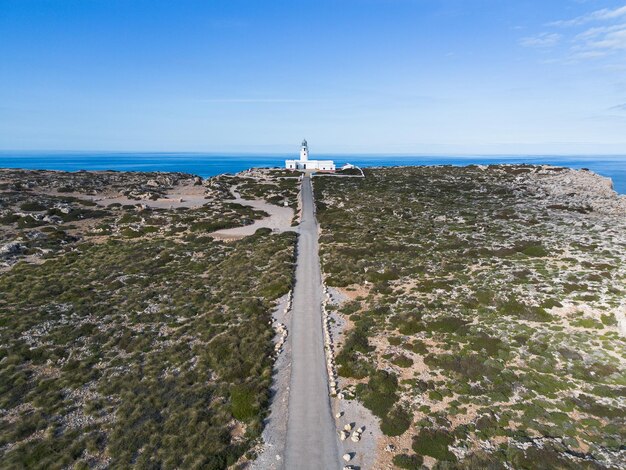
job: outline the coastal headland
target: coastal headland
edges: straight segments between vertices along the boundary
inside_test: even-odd
[[[258,169],[206,179],[183,173],[0,171],[0,467],[327,468],[620,468],[624,462],[626,339],[626,198],[615,194],[609,181],[589,171],[530,165],[364,168],[364,178],[308,177],[282,170]]]

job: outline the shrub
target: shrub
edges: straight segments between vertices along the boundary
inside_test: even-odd
[[[360,354],[366,354],[372,350],[368,340],[368,327],[362,323],[357,325],[347,338],[341,351],[337,356],[336,360],[339,374],[345,377],[363,378],[369,374],[370,369],[366,363],[360,359]]]
[[[397,401],[397,397],[396,393],[398,386],[397,378],[395,374],[380,370],[377,370],[371,375],[367,385],[361,384],[357,388],[357,392],[365,406],[375,415],[382,419],[390,410]]]
[[[257,395],[251,387],[244,385],[237,386],[233,386],[230,393],[231,407],[231,414],[237,419],[241,421],[247,421],[255,417],[258,411],[257,399]]]
[[[540,244],[536,244],[534,245],[529,245],[524,247],[521,252],[530,257],[545,257],[549,254],[547,250]]]
[[[33,217],[29,215],[28,216],[20,217],[17,223],[18,228],[30,228],[37,227],[42,225],[46,225],[46,223],[38,220]]]
[[[552,316],[540,307],[526,305],[525,303],[520,301],[513,295],[503,302],[500,302],[500,310],[502,314],[516,316],[522,319],[540,322],[547,322],[552,320]]]
[[[414,318],[412,319],[408,319],[400,323],[398,330],[401,334],[406,335],[413,335],[419,332],[427,330],[424,323],[418,319]]]
[[[35,201],[29,201],[25,202],[20,205],[20,209],[27,212],[43,211],[47,209],[47,207],[39,202]]]
[[[454,455],[449,451],[448,447],[453,441],[453,437],[446,431],[442,429],[427,428],[423,428],[418,435],[413,437],[412,449],[418,454],[430,456],[439,460],[448,461],[455,461],[456,459]]]
[[[136,231],[130,228],[125,228],[121,231],[121,235],[127,238],[136,238],[141,237],[142,233],[140,231]]]
[[[398,356],[397,356],[392,359],[392,363],[400,367],[405,368],[409,367],[413,364],[413,360],[410,358],[404,355],[400,355]]]
[[[393,457],[393,464],[397,467],[402,469],[413,470],[417,470],[421,469],[423,463],[423,459],[420,455],[416,455],[398,454]]]
[[[412,414],[407,411],[403,406],[397,405],[386,415],[382,418],[381,425],[381,431],[388,436],[400,436],[409,429],[412,421]]]

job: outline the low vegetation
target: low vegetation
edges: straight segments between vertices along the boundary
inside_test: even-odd
[[[326,284],[341,289],[351,299],[338,309],[351,326],[337,352],[336,361],[344,393],[355,396],[380,419],[381,430],[398,449],[387,457],[397,468],[529,468],[620,468],[626,460],[623,444],[626,440],[626,341],[618,329],[617,316],[626,314],[623,298],[626,293],[626,216],[603,211],[600,203],[588,204],[596,196],[585,194],[553,197],[552,178],[570,170],[524,166],[467,167],[365,168],[366,179],[318,178],[314,182],[320,228],[321,257]]]
[[[158,209],[140,204],[112,204],[102,208],[78,191],[97,193],[112,186],[123,193],[140,194],[146,186],[160,197],[179,182],[198,183],[191,175],[111,172],[108,181],[103,174],[11,171],[0,174],[3,270],[0,274],[0,468],[223,468],[243,460],[260,435],[268,409],[274,334],[270,324],[273,302],[291,289],[295,240],[295,233],[273,234],[265,228],[242,240],[224,244],[209,237],[212,230],[245,224],[265,214],[229,202],[206,181],[207,203],[197,208]]]

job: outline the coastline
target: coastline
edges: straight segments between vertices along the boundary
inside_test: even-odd
[[[248,154],[182,153],[116,152],[17,152],[0,151],[0,168],[46,169],[51,170],[74,171],[84,170],[93,171],[113,170],[120,171],[146,171],[183,172],[198,175],[205,178],[227,173],[231,174],[238,173],[252,167],[284,167],[284,161],[290,155]],[[549,156],[522,155],[512,156],[460,156],[394,155],[382,154],[376,155],[338,154],[336,155],[320,155],[320,158],[333,158],[338,164],[351,163],[364,168],[383,166],[421,166],[442,165],[465,166],[476,164],[530,164],[537,165],[546,164],[576,169],[588,168],[601,175],[612,179],[617,193],[626,194],[626,156]]]

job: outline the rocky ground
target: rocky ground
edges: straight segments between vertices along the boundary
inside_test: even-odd
[[[291,289],[296,234],[276,234],[265,228],[229,244],[211,238],[215,230],[252,224],[268,215],[231,198],[231,189],[245,177],[247,191],[262,199],[285,200],[298,193],[298,179],[283,180],[280,171],[274,176],[267,170],[206,180],[179,173],[65,172],[0,170],[0,443],[0,468],[220,468],[242,464],[255,455],[248,453],[258,441],[268,409],[274,353],[272,314],[278,299]]]
[[[318,178],[314,179],[326,291],[323,320],[333,411],[346,468],[623,468],[625,460],[626,398],[626,198],[616,196],[607,180],[587,171],[518,165],[365,169],[366,178]],[[295,235],[264,230],[224,243],[212,237],[217,230],[249,226],[269,215],[244,203],[255,199],[297,212],[299,181],[291,172],[256,170],[204,180],[179,173],[64,172],[0,170],[0,466],[11,468],[204,467],[208,468],[245,467],[258,455],[255,468],[281,468],[287,411],[290,336],[289,290],[292,283]],[[243,199],[233,200],[235,187]]]
[[[285,178],[280,170],[254,169],[235,175],[223,175],[203,181],[200,177],[181,173],[97,172],[70,172],[0,169],[0,270],[8,268],[20,260],[37,261],[71,249],[79,240],[106,241],[111,237],[130,238],[169,236],[180,238],[189,233],[206,233],[252,225],[258,228],[279,226],[286,229],[297,205],[299,182],[297,178]],[[241,198],[236,200],[232,193],[235,187],[241,192]],[[251,235],[255,230],[245,230],[244,236]],[[282,205],[287,200],[289,207]]]
[[[353,396],[376,417],[375,423],[384,436],[377,439],[377,461],[363,462],[362,468],[622,468],[626,460],[623,447],[626,411],[626,339],[624,329],[626,270],[626,198],[616,196],[607,180],[587,171],[517,165],[495,166],[396,168],[365,170],[366,180],[320,178],[314,181],[321,229],[320,246],[326,284],[340,289],[347,298],[337,309],[338,323],[346,324],[345,335],[339,337],[336,355],[340,394],[349,408]]]

